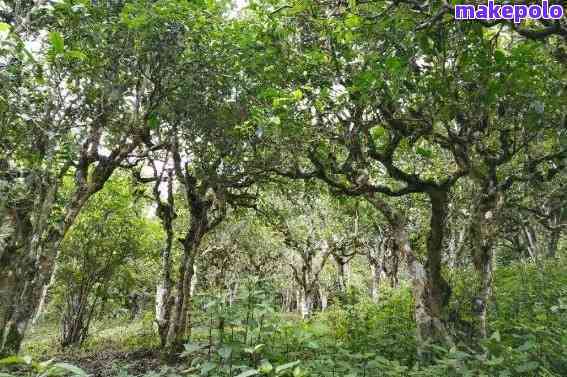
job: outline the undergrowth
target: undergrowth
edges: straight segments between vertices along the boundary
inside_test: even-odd
[[[453,278],[454,287],[451,307],[459,309],[459,317],[452,318],[456,341],[453,347],[429,346],[429,359],[418,358],[412,315],[412,299],[407,287],[383,290],[381,304],[374,304],[361,296],[335,305],[303,322],[293,315],[276,312],[266,288],[257,283],[249,285],[232,306],[228,306],[223,296],[201,295],[195,303],[195,308],[206,308],[193,317],[194,328],[191,341],[187,342],[178,363],[131,375],[126,364],[113,367],[113,375],[125,377],[130,375],[160,376],[287,376],[465,376],[567,376],[567,269],[563,260],[539,264],[516,264],[498,268],[495,278],[495,302],[490,311],[490,338],[479,342],[460,330],[466,324],[474,327],[474,316],[464,308],[474,294],[473,277],[465,271]],[[143,318],[132,322],[116,319],[98,323],[92,337],[78,352],[93,354],[109,348],[124,352],[142,348],[157,349],[157,340],[152,325],[152,313],[147,313]],[[28,375],[75,374],[80,373],[65,364],[58,367],[52,362],[46,366],[32,361],[62,354],[53,349],[55,334],[46,328],[36,330],[24,351],[34,358],[12,358],[0,362],[5,370],[28,371]]]

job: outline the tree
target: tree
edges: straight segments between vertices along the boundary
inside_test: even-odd
[[[520,41],[504,48],[497,36],[484,35],[478,27],[438,26],[436,33],[415,31],[417,20],[401,22],[405,14],[403,9],[386,16],[378,23],[365,23],[363,18],[348,12],[329,18],[326,8],[313,7],[295,16],[296,23],[272,21],[263,41],[279,52],[287,71],[277,72],[273,90],[266,94],[273,107],[264,120],[271,127],[264,134],[287,141],[281,145],[292,146],[293,154],[282,148],[273,155],[275,174],[300,179],[319,179],[344,195],[364,197],[390,222],[398,249],[405,257],[412,277],[420,343],[430,339],[452,343],[445,324],[451,290],[442,272],[448,210],[452,191],[457,183],[466,177],[479,178],[486,167],[478,167],[484,150],[493,159],[495,150],[507,151],[507,137],[520,141],[513,155],[526,157],[527,139],[531,149],[536,139],[554,148],[546,157],[532,159],[545,164],[562,159],[564,151],[558,145],[562,116],[561,105],[544,94],[558,91],[562,68],[554,65],[549,55],[542,49],[533,54],[528,65],[519,52],[533,51],[535,45]],[[429,222],[424,264],[418,250],[413,250],[407,234],[407,219],[390,198],[425,196],[429,202]],[[271,44],[275,28],[286,37]],[[490,286],[489,271],[479,278]],[[513,164],[517,175],[529,173]],[[485,241],[491,236],[486,233],[475,239]],[[479,262],[483,271],[488,271],[486,262]],[[533,59],[539,59],[538,71],[533,64]],[[526,79],[541,76],[537,83]],[[529,126],[538,116],[537,127]],[[544,134],[554,141],[543,142]],[[388,26],[398,21],[396,29]],[[276,116],[279,122],[269,122]]]
[[[75,223],[62,245],[54,292],[60,301],[61,321],[61,337],[60,341],[62,346],[79,345],[86,340],[92,320],[100,315],[105,303],[115,296],[124,293],[120,290],[115,290],[111,287],[120,285],[120,280],[126,280],[134,268],[147,255],[152,255],[152,250],[159,239],[148,220],[142,216],[144,205],[134,198],[135,192],[125,177],[117,176],[107,183],[103,189],[88,203]],[[123,297],[114,297],[121,301]]]
[[[187,14],[186,9],[173,2],[164,1],[171,11],[160,18],[149,19],[148,15],[137,13],[146,4],[110,5],[60,3],[52,8],[52,23],[43,27],[50,29],[47,47],[39,52],[37,59],[28,52],[16,52],[28,56],[23,66],[15,59],[11,65],[19,91],[9,90],[3,98],[2,127],[10,132],[3,132],[3,155],[9,156],[8,167],[31,182],[22,202],[10,204],[9,210],[18,214],[18,227],[10,241],[10,252],[5,253],[2,272],[16,279],[10,278],[14,290],[4,326],[0,353],[17,353],[30,319],[41,310],[45,295],[52,279],[61,242],[88,200],[101,189],[117,168],[129,164],[137,148],[146,143],[153,124],[153,114],[174,82],[169,74],[183,48],[179,43],[180,29],[170,27],[169,21]],[[64,197],[59,190],[63,177],[74,176],[73,189]],[[17,27],[13,33],[15,41],[19,39]]]

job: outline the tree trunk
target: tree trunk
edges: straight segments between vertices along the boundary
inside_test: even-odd
[[[176,287],[176,291],[174,295],[174,302],[166,344],[168,348],[176,349],[180,347],[185,335],[188,313],[190,312],[189,307],[191,303],[190,289],[193,276],[193,269],[194,259],[192,250],[184,250],[183,260],[180,267],[178,281]]]
[[[321,303],[321,310],[324,311],[327,309],[328,305],[328,298],[326,293],[322,286],[319,286],[319,292]]]
[[[237,297],[238,291],[238,282],[237,280],[229,284],[228,291],[229,289],[228,296],[228,305],[231,306],[233,305]]]
[[[522,228],[526,237],[527,243],[527,247],[530,257],[534,262],[537,258],[539,253],[538,252],[537,242],[536,240],[535,233],[530,225],[523,225]]]
[[[136,148],[138,140],[121,146],[110,154],[111,158],[100,160],[89,174],[89,169],[92,165],[92,157],[89,151],[84,147],[78,164],[75,179],[76,186],[71,198],[64,208],[62,220],[48,226],[48,221],[52,215],[52,210],[57,194],[60,182],[70,165],[65,165],[56,178],[44,180],[40,183],[39,195],[34,203],[34,215],[33,231],[26,235],[19,243],[25,246],[25,255],[19,257],[15,264],[17,270],[21,271],[16,281],[14,292],[13,309],[10,316],[5,322],[0,339],[0,354],[14,354],[18,353],[25,333],[31,320],[39,310],[53,275],[60,250],[60,244],[90,197],[102,189],[106,182],[124,159]]]
[[[310,290],[305,287],[301,287],[300,300],[300,312],[302,316],[302,319],[306,319],[309,318],[312,312],[313,300],[313,298]]]
[[[380,295],[379,288],[380,290],[380,281],[382,272],[381,270],[381,266],[375,265],[374,263],[370,263],[371,273],[371,282],[370,293],[372,300],[375,304],[378,304],[380,299],[379,295]]]
[[[554,222],[554,226],[557,226],[557,228],[553,228],[549,237],[548,243],[547,254],[548,258],[554,258],[556,257],[558,248],[559,240],[561,236],[561,230],[559,227],[558,222]]]
[[[198,282],[197,271],[197,266],[194,262],[193,267],[193,276],[191,281],[190,290],[190,296],[193,297],[196,291]]]
[[[338,290],[341,294],[346,292],[347,283],[346,272],[346,264],[342,257],[338,256],[335,256],[335,260],[337,268],[338,278]]]
[[[207,228],[207,220],[206,209],[197,203],[192,203],[192,215],[191,226],[186,238],[182,240],[183,252],[183,260],[180,267],[177,285],[175,295],[174,306],[168,332],[167,347],[174,351],[180,348],[185,337],[190,336],[191,320],[190,316],[191,312],[192,287],[195,270],[195,261],[199,246]]]
[[[163,348],[166,345],[167,339],[167,333],[169,328],[171,313],[172,303],[171,286],[172,288],[171,273],[171,254],[173,238],[173,230],[167,232],[166,245],[162,251],[161,256],[161,271],[160,280],[157,285],[156,290],[156,321],[160,338],[160,343]]]
[[[441,317],[440,307],[436,306],[443,301],[438,298],[431,296],[432,289],[430,288],[434,285],[429,279],[433,274],[427,272],[425,267],[417,258],[411,247],[407,233],[405,229],[405,222],[403,216],[384,201],[375,196],[367,197],[371,204],[381,212],[386,218],[392,227],[394,240],[397,251],[406,259],[408,273],[410,277],[412,290],[412,295],[414,302],[414,312],[416,324],[416,336],[418,357],[423,358],[425,353],[426,344],[431,341],[452,344],[452,340]],[[434,267],[431,264],[438,260],[437,258],[431,258],[429,271],[433,271]]]
[[[494,245],[497,233],[497,220],[499,211],[503,202],[503,198],[501,193],[497,191],[496,182],[494,178],[483,183],[483,187],[476,202],[476,208],[472,215],[472,222],[470,232],[471,241],[473,246],[473,264],[479,276],[480,287],[478,296],[473,299],[473,307],[474,313],[478,318],[480,335],[484,338],[488,337],[487,319],[488,303],[492,295],[493,271],[493,261],[494,257],[493,253]]]
[[[444,234],[447,215],[448,199],[447,192],[443,191],[434,191],[429,193],[432,211],[430,221],[430,229],[427,244],[427,259],[425,267],[427,276],[428,299],[430,300],[429,307],[434,317],[439,318],[443,318],[444,308],[447,306],[451,292],[450,288],[447,282],[443,277],[441,272]],[[445,338],[447,334],[440,334]]]
[[[173,226],[173,221],[176,217],[173,190],[173,172],[170,168],[167,172],[167,195],[165,203],[161,198],[160,185],[162,182],[163,171],[160,177],[152,160],[152,165],[154,169],[154,179],[156,179],[153,189],[154,198],[157,204],[156,214],[160,218],[163,229],[166,235],[165,245],[161,252],[161,266],[160,277],[156,287],[155,311],[156,315],[156,322],[160,339],[160,343],[162,348],[166,346],[168,332],[170,324],[171,313],[173,302],[172,291],[172,280],[171,276],[172,268],[172,251],[174,235]]]

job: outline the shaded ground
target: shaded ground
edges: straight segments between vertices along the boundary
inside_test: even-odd
[[[23,346],[22,354],[32,356],[34,360],[45,360],[54,358],[58,361],[63,361],[80,367],[93,377],[126,376],[139,376],[152,371],[158,371],[167,367],[158,349],[157,339],[151,321],[141,319],[132,321],[123,319],[100,322],[94,325],[89,338],[82,347],[62,350],[58,344],[58,323],[46,320],[36,325],[28,335]]]
[[[150,371],[156,371],[160,370],[163,364],[158,351],[154,349],[143,349],[129,352],[111,350],[98,352],[89,352],[77,358],[67,355],[60,359],[78,366],[94,377],[109,377],[111,376],[124,375],[126,371],[129,375],[136,376],[142,375]]]

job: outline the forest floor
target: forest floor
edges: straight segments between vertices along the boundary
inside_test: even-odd
[[[47,319],[40,321],[32,328],[22,346],[22,354],[31,356],[35,360],[43,360],[54,359],[78,366],[88,373],[90,377],[131,376],[138,376],[154,371],[163,372],[169,368],[178,369],[186,369],[186,361],[179,358],[171,358],[165,359],[163,354],[160,350],[157,335],[153,326],[151,312],[147,312],[144,317],[132,320],[123,318],[109,319],[98,321],[93,324],[86,342],[80,347],[70,347],[63,350],[59,344],[59,323],[53,320]],[[196,327],[192,330],[194,338],[205,340],[208,336],[208,329],[201,327]],[[283,320],[299,320],[299,315],[286,313],[280,315]]]
[[[52,358],[79,366],[93,377],[103,377],[125,375],[139,375],[154,370],[159,370],[164,363],[158,348],[158,344],[150,322],[143,319],[129,320],[117,319],[109,321],[98,322],[94,325],[89,338],[81,348],[70,348],[62,350],[58,343],[59,328],[57,322],[45,321],[40,323],[32,329],[29,336],[23,345],[23,354],[31,355],[35,359],[43,360]]]
[[[229,368],[222,351],[232,347],[229,373],[219,375],[233,375],[232,367],[258,368],[259,358],[251,355],[256,352],[276,367],[298,362],[308,373],[299,375],[317,377],[374,376],[425,376],[429,377],[456,376],[534,376],[559,377],[567,376],[567,260],[536,264],[514,264],[497,270],[495,280],[496,305],[492,307],[490,321],[491,337],[478,342],[465,334],[471,319],[464,315],[453,322],[453,332],[461,334],[459,348],[434,347],[436,353],[429,363],[416,363],[415,324],[412,318],[412,300],[408,288],[398,288],[383,292],[383,300],[378,306],[365,300],[332,306],[304,322],[297,315],[268,311],[261,301],[251,307],[245,298],[234,305],[235,317],[225,325],[226,313],[221,315],[225,324],[221,342],[215,309],[209,306],[206,312],[195,311],[193,318],[194,328],[184,358],[164,359],[154,327],[152,310],[148,309],[139,319],[131,320],[123,313],[117,318],[107,318],[92,324],[88,338],[81,347],[61,349],[59,345],[59,323],[54,312],[52,319],[49,313],[28,333],[21,353],[39,361],[54,359],[81,367],[92,377],[129,377],[133,376],[156,377],[186,376],[188,367],[207,368],[213,363],[219,368]],[[453,280],[453,307],[467,301],[471,294],[473,274],[462,273]]]

